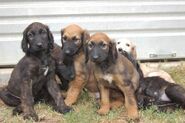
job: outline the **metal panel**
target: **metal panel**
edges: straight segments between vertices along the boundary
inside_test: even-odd
[[[0,65],[16,64],[19,59],[23,56],[23,54],[20,48],[20,42],[22,38],[22,33],[26,26],[34,21],[38,21],[47,24],[53,32],[55,40],[58,44],[60,41],[60,29],[71,23],[75,23],[87,29],[92,33],[99,31],[105,32],[109,34],[111,38],[128,38],[134,41],[137,45],[139,59],[143,59],[170,58],[185,58],[185,48],[183,48],[185,37],[185,0],[145,0],[141,1],[137,0],[124,0],[94,1],[49,1],[41,0],[37,1],[35,0],[31,0],[15,2],[14,0],[0,0]]]

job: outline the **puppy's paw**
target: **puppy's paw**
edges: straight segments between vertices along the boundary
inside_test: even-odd
[[[72,102],[69,100],[65,99],[64,101],[67,106],[72,106]]]
[[[12,115],[18,115],[22,113],[22,110],[20,106],[18,106],[14,108],[12,112]]]
[[[33,119],[34,121],[38,121],[39,120],[38,116],[35,112],[32,112],[28,113],[24,113],[23,116],[24,119]]]
[[[73,108],[69,106],[64,106],[66,107],[62,107],[55,110],[59,112],[61,112],[59,113],[65,114],[71,111],[73,111]]]
[[[128,112],[128,116],[129,120],[137,120],[135,121],[139,120],[139,116],[138,112]]]
[[[96,112],[101,115],[105,115],[109,112],[109,108],[101,108]]]

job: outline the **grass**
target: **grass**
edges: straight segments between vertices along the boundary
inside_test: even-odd
[[[65,115],[60,114],[54,111],[51,107],[47,105],[42,103],[37,103],[39,104],[35,105],[35,109],[40,119],[39,123],[122,123],[126,122],[125,119],[125,115],[126,113],[124,108],[122,107],[118,109],[111,110],[106,116],[101,116],[96,113],[96,111],[98,108],[96,101],[89,97],[87,93],[83,92],[80,97],[77,104],[76,103],[73,107],[75,111],[68,113]],[[184,123],[185,121],[185,111],[182,109],[176,109],[175,111],[171,112],[161,112],[157,111],[155,106],[153,106],[145,110],[141,110],[139,111],[140,115],[140,122],[143,123]],[[0,104],[0,122],[5,123],[31,123],[35,121],[29,120],[23,120],[21,116],[12,116],[12,107],[9,107],[2,104]],[[172,67],[163,69],[169,73],[174,79],[175,81],[185,87],[185,66],[184,64],[176,67]]]

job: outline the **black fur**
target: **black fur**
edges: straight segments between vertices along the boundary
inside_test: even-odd
[[[56,44],[54,46],[54,50],[52,51],[52,55],[55,60],[56,68],[56,73],[59,78],[61,82],[61,84],[59,84],[62,90],[67,90],[69,85],[69,82],[75,78],[75,72],[74,65],[73,56],[69,56],[65,54],[63,49],[61,49],[61,47]]]

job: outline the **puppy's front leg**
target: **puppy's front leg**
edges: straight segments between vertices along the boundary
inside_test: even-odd
[[[109,93],[109,89],[104,86],[100,81],[98,84],[98,86],[100,90],[100,95],[101,97],[100,101],[101,105],[100,103],[100,108],[97,112],[98,114],[103,115],[107,114],[109,112],[110,108]]]
[[[64,100],[62,96],[59,88],[57,82],[53,79],[55,78],[51,79],[47,82],[47,87],[48,91],[54,100],[54,101],[56,105],[55,107],[54,105],[54,109],[59,112],[61,113],[65,113],[64,114],[70,111],[72,108],[68,106],[64,103]]]
[[[135,96],[135,92],[131,82],[128,80],[124,80],[126,81],[119,81],[119,83],[117,83],[117,85],[119,88],[123,93],[125,97],[125,105],[128,115],[129,118],[132,119],[138,119],[139,117],[138,113],[138,109]]]
[[[24,119],[28,119],[32,118],[33,120],[38,121],[38,117],[34,109],[34,100],[32,92],[32,80],[30,79],[24,79],[22,83],[21,90],[21,106],[23,113],[23,115]]]
[[[70,86],[67,92],[67,95],[65,101],[66,105],[70,106],[75,103],[78,98],[79,95],[81,91],[85,84],[85,80],[84,82],[85,76],[83,74],[79,75],[77,74],[75,78],[76,79],[70,82]]]

